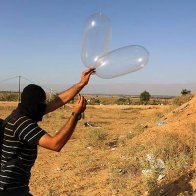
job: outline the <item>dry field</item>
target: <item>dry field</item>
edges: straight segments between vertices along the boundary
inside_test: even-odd
[[[35,196],[109,196],[115,195],[120,196],[141,196],[146,195],[156,196],[160,195],[165,196],[184,196],[196,194],[196,148],[196,96],[191,101],[178,108],[171,105],[146,106],[116,105],[88,105],[84,118],[78,124],[73,136],[60,153],[54,152],[40,148],[36,163],[32,170],[32,176],[30,184],[31,193]],[[53,136],[60,129],[67,120],[71,113],[71,104],[45,116],[44,120],[39,125]],[[1,118],[5,117],[16,105],[16,103],[8,103],[0,102]]]

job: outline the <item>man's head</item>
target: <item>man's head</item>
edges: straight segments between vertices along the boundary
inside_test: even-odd
[[[22,113],[30,118],[35,121],[41,121],[45,112],[46,106],[46,95],[44,90],[39,86],[34,84],[30,84],[24,88],[22,93],[21,96],[21,102],[19,105],[19,109]]]

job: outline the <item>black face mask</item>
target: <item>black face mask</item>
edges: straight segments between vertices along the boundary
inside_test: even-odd
[[[25,115],[33,120],[37,122],[42,120],[44,113],[45,115],[46,105],[46,95],[43,89],[39,86],[32,84],[31,84],[24,88],[24,89],[21,95],[21,103],[19,103],[18,108],[18,112],[21,114]]]

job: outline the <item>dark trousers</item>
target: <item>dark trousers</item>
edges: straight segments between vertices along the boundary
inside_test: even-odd
[[[30,192],[29,194],[29,190],[13,190],[11,191],[0,191],[0,196],[33,196]]]

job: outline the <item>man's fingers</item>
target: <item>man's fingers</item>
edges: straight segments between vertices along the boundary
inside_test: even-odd
[[[91,74],[95,72],[95,68],[90,68],[86,70],[82,73],[85,75]]]
[[[84,97],[82,96],[80,96],[79,103],[81,105],[82,105],[84,101]]]
[[[81,100],[81,95],[79,95],[78,98],[77,103],[80,104]]]

